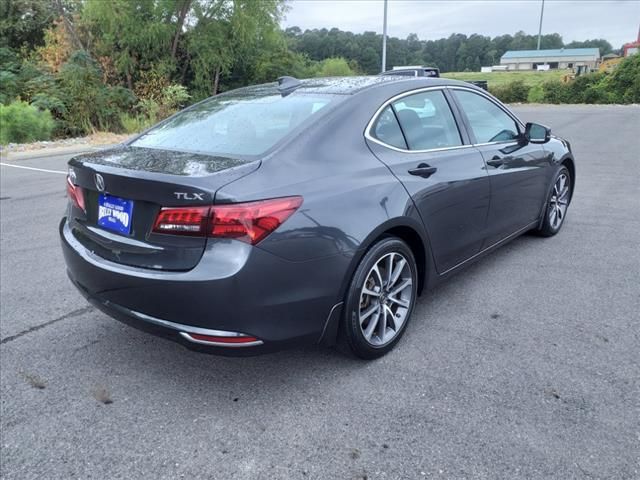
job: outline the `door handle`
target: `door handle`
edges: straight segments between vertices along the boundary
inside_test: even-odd
[[[497,156],[495,156],[490,160],[489,160],[486,162],[489,166],[496,167],[496,168],[502,166],[504,163],[504,159],[501,158]]]
[[[412,169],[408,170],[409,174],[422,177],[427,178],[437,171],[437,167],[432,167],[425,163],[420,163],[417,168]]]

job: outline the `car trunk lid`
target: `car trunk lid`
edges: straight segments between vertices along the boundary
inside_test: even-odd
[[[206,245],[206,237],[153,232],[154,223],[162,207],[199,206],[205,207],[212,204],[219,188],[258,169],[261,161],[127,146],[77,156],[69,162],[71,182],[82,188],[85,210],[70,206],[69,223],[76,238],[93,253],[113,262],[138,267],[166,270],[187,270],[193,268],[201,257]]]

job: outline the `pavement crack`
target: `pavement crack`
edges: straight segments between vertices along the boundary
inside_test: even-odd
[[[34,332],[53,324],[63,320],[76,317],[89,312],[95,308],[89,305],[85,307],[71,311],[61,316],[46,322],[39,325],[34,326],[27,329],[14,335],[10,336],[0,340],[0,344],[4,344],[10,342],[30,333]]]

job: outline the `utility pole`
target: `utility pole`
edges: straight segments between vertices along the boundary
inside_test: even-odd
[[[543,19],[544,7],[544,0],[542,0],[541,11],[540,15],[539,30],[537,44],[537,50],[540,50],[541,42],[541,36]]]
[[[383,29],[383,33],[382,56],[382,67],[381,72],[386,72],[386,54],[387,32],[387,11],[388,1],[384,0],[384,6]]]

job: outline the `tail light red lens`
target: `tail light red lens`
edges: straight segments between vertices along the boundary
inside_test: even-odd
[[[162,208],[157,217],[154,226],[153,231],[157,233],[164,233],[201,236],[206,234],[207,229],[207,225],[210,207],[190,207],[186,208]]]
[[[287,197],[253,202],[214,206],[212,209],[209,235],[213,237],[232,238],[255,245],[275,230],[299,208],[302,203],[302,197]]]
[[[156,233],[181,234],[201,236],[207,235],[211,237],[236,239],[254,245],[258,243],[275,230],[299,208],[303,201],[302,197],[295,196],[251,202],[205,207],[192,207],[162,208],[152,230]]]
[[[68,175],[66,184],[67,194],[72,203],[78,208],[85,212],[86,212],[84,197],[82,188],[74,184]]]

